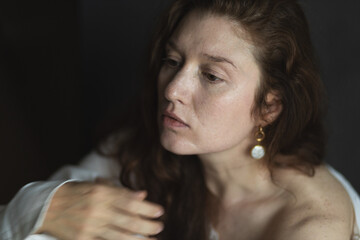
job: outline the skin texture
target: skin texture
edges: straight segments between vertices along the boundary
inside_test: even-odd
[[[259,125],[264,126],[272,122],[282,110],[278,95],[271,93],[266,98],[269,106],[262,118],[252,115],[252,111],[255,93],[260,82],[260,72],[252,53],[254,46],[246,39],[250,39],[239,25],[224,17],[194,11],[190,13],[181,23],[167,44],[166,55],[158,77],[159,101],[159,123],[161,130],[161,143],[167,150],[179,154],[197,154],[205,167],[207,187],[219,198],[221,206],[219,221],[214,221],[214,225],[221,239],[255,240],[272,239],[277,240],[324,239],[331,240],[350,239],[354,216],[351,202],[342,186],[328,171],[324,166],[317,167],[315,177],[309,177],[290,169],[274,170],[272,179],[263,159],[256,161],[250,157],[249,150],[255,143],[254,133]]]
[[[158,77],[159,101],[159,110],[158,118],[161,131],[161,143],[168,150],[177,154],[197,154],[204,165],[207,187],[218,198],[221,204],[218,222],[214,220],[214,226],[222,240],[302,240],[306,239],[329,240],[349,240],[351,235],[354,221],[353,209],[349,198],[341,185],[328,171],[324,166],[317,167],[315,176],[309,177],[290,169],[275,169],[272,178],[263,160],[255,160],[250,157],[249,150],[256,143],[254,134],[258,126],[269,124],[278,116],[282,109],[278,96],[274,93],[269,93],[266,99],[269,106],[262,118],[252,115],[254,97],[260,82],[260,72],[252,54],[255,47],[246,39],[250,39],[240,26],[223,17],[195,12],[191,12],[180,24],[167,45],[166,55]],[[164,212],[158,205],[145,201],[146,192],[133,192],[123,188],[115,187],[101,181],[97,183],[66,183],[55,193],[45,217],[44,223],[38,232],[47,232],[60,239],[115,239],[128,240],[141,239],[134,234],[142,234],[147,239],[161,231],[163,224],[155,220]]]
[[[116,187],[106,183],[106,180],[102,180],[97,183],[89,183],[85,182],[79,183],[67,183],[60,187],[53,197],[41,228],[36,232],[41,233],[50,233],[51,235],[63,240],[83,240],[96,239],[117,240],[122,239],[126,240],[147,239],[155,239],[148,236],[155,235],[161,231],[164,225],[161,222],[154,220],[163,214],[163,210],[161,206],[145,201],[146,192],[135,192],[122,188]],[[144,235],[142,237],[136,236],[136,234]]]
[[[163,92],[161,111],[165,109],[175,114],[186,123],[188,127],[174,127],[162,125],[161,142],[166,149],[179,154],[206,154],[220,152],[238,152],[244,154],[251,144],[254,130],[256,124],[251,114],[255,90],[259,83],[260,72],[250,51],[251,45],[235,36],[234,25],[225,20],[221,21],[212,18],[207,21],[202,21],[200,14],[193,14],[187,18],[171,38],[166,48],[167,54],[159,75],[159,92]],[[198,23],[190,26],[189,21]]]

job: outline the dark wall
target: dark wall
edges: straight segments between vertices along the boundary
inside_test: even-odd
[[[136,1],[95,0],[61,1],[24,1],[1,1],[0,6],[0,52],[0,159],[2,163],[0,170],[0,178],[1,186],[0,203],[6,203],[21,186],[30,181],[45,179],[61,165],[76,162],[94,146],[93,138],[95,130],[102,121],[115,114],[137,94],[139,87],[139,78],[144,65],[144,57],[153,26],[159,13],[169,2],[168,0]],[[358,64],[360,34],[357,26],[360,22],[360,2],[352,0],[337,1],[333,0],[302,0],[311,27],[313,40],[320,60],[323,79],[327,88],[329,97],[329,112],[327,120],[330,135],[327,161],[341,171],[360,192],[360,179],[358,175],[360,150],[357,146],[360,131],[356,124],[360,122],[359,106],[360,98],[358,93],[360,89]]]
[[[75,162],[83,155],[86,150],[88,130],[83,127],[85,121],[83,108],[84,104],[84,84],[82,76],[77,8],[76,1],[28,1],[0,1],[0,126],[0,184],[1,188],[0,199],[0,204],[7,202],[21,186],[31,181],[45,179],[60,166],[68,162]]]
[[[359,105],[360,101],[360,62],[359,58],[360,54],[360,29],[358,26],[360,22],[360,1],[354,0],[335,1],[319,0],[303,0],[303,5],[311,27],[313,40],[320,62],[322,77],[328,92],[328,114],[327,123],[329,131],[329,140],[328,151],[326,161],[343,173],[356,189],[360,193],[360,177],[359,173],[360,165],[359,157],[360,153],[359,140],[360,130],[358,126],[360,119],[360,109]]]

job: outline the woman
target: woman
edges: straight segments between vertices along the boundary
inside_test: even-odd
[[[81,239],[243,239],[251,240],[262,239],[290,240],[305,239],[329,240],[356,239],[358,223],[355,216],[359,213],[357,195],[341,176],[323,163],[325,139],[323,130],[322,85],[316,68],[307,25],[303,12],[295,0],[178,0],[171,6],[154,41],[150,63],[150,71],[141,113],[110,138],[101,149],[105,158],[93,153],[78,167],[67,167],[61,170],[48,183],[36,183],[24,188],[3,212],[2,235],[4,239],[21,239],[20,235],[36,238]],[[13,213],[11,205],[22,205],[36,204],[27,216],[27,223],[17,227],[12,225],[20,214]]]

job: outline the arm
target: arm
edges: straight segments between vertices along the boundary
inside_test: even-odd
[[[65,166],[55,173],[48,181],[42,182],[36,182],[28,184],[22,188],[10,202],[10,203],[0,209],[0,239],[5,240],[9,239],[14,240],[20,239],[23,240],[27,236],[37,231],[37,230],[42,224],[43,219],[49,203],[56,191],[67,182],[74,181],[93,181],[97,178],[104,178],[111,179],[114,183],[118,184],[118,175],[120,170],[115,161],[103,157],[92,151],[78,166]]]

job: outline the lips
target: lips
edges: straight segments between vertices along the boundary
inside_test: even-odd
[[[175,114],[171,112],[167,111],[166,110],[163,114],[163,117],[164,125],[175,127],[188,127],[190,126],[186,123],[180,118]]]

